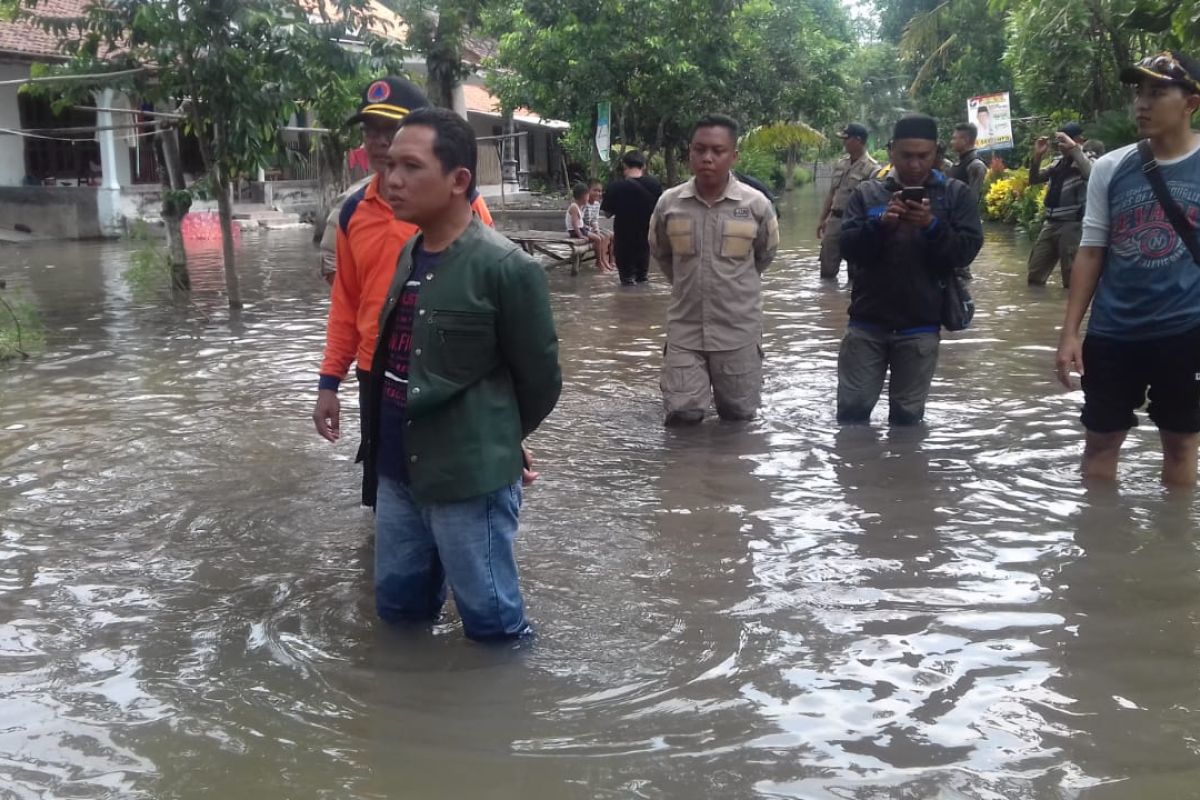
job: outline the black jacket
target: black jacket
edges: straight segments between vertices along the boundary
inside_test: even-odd
[[[849,313],[851,320],[875,325],[890,331],[940,325],[943,285],[955,270],[968,266],[980,250],[983,238],[978,209],[973,193],[967,185],[933,171],[925,184],[935,220],[931,230],[923,231],[903,223],[890,231],[883,228],[880,219],[893,193],[902,188],[892,173],[883,180],[862,181],[854,190],[847,205],[839,233],[842,256],[856,267]]]

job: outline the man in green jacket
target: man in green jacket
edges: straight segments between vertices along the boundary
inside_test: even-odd
[[[438,617],[450,585],[468,638],[501,641],[529,634],[513,550],[522,498],[522,479],[533,480],[521,443],[554,408],[562,388],[557,342],[544,270],[510,241],[473,218],[470,200],[474,189],[477,154],[474,132],[464,120],[446,109],[417,109],[403,120],[389,151],[385,177],[388,199],[398,219],[417,225],[422,232],[406,245],[382,309],[373,366],[368,465],[378,475],[375,576],[378,615],[390,622],[430,622]]]

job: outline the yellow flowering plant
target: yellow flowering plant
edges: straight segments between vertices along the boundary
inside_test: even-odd
[[[1030,186],[1028,169],[1021,168],[990,173],[984,197],[984,216],[990,220],[1019,225],[1032,237],[1040,229],[1047,185]]]

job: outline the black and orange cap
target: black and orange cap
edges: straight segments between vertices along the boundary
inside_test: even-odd
[[[370,117],[399,121],[412,111],[430,105],[427,97],[415,84],[406,79],[394,76],[386,76],[369,84],[365,89],[357,113],[347,120],[347,126],[359,123]]]

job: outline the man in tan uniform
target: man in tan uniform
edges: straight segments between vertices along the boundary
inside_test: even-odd
[[[761,274],[773,260],[779,241],[777,219],[770,201],[760,192],[738,181],[731,170],[737,159],[737,123],[725,115],[705,115],[693,128],[688,155],[694,179],[663,194],[656,205],[649,232],[651,253],[672,287],[661,385],[667,426],[699,424],[713,399],[722,420],[748,420],[754,416],[761,402],[762,368],[762,319]]]
[[[851,122],[840,134],[847,155],[838,160],[834,167],[829,191],[821,214],[817,235],[821,240],[820,261],[820,276],[825,279],[836,280],[840,269],[841,259],[839,240],[841,221],[850,195],[861,181],[869,179],[879,168],[879,164],[866,151],[868,132],[864,126]],[[853,265],[848,264],[848,274],[853,280]]]

